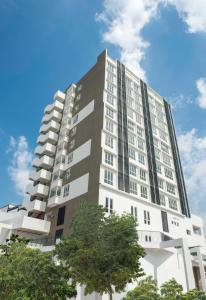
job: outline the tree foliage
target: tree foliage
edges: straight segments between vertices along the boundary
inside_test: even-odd
[[[172,279],[166,282],[162,285],[160,290],[161,294],[165,300],[177,300],[181,299],[183,289],[181,285],[173,278]]]
[[[175,279],[172,279],[164,283],[160,288],[160,293],[158,292],[157,283],[156,281],[152,279],[153,278],[149,276],[139,282],[137,287],[127,293],[126,297],[121,300],[206,300],[206,293],[202,291],[194,289],[186,293],[183,293],[183,289],[181,285],[177,283]]]
[[[152,279],[152,277],[150,276],[145,278],[138,283],[138,286],[131,291],[128,292],[125,298],[122,299],[124,300],[160,300],[160,296],[158,293],[158,289],[156,280]]]
[[[0,266],[0,300],[7,300],[65,300],[66,296],[71,297],[76,295],[75,285],[67,283],[70,277],[67,269],[61,265],[56,265],[53,259],[52,254],[48,252],[46,253],[39,250],[27,247],[27,241],[16,237],[12,236],[11,240],[8,241],[6,245],[1,245]]]
[[[55,249],[58,256],[68,267],[74,280],[85,286],[85,293],[89,294],[93,292],[104,293],[109,293],[111,300],[113,291],[119,292],[122,291],[127,283],[143,275],[139,260],[143,257],[145,253],[142,247],[138,244],[137,239],[136,223],[134,219],[131,215],[125,214],[119,216],[115,214],[106,217],[103,207],[95,205],[84,204],[79,209],[76,214],[71,226],[71,234],[60,242]]]

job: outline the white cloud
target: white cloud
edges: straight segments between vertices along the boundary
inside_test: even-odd
[[[28,143],[25,137],[21,136],[16,139],[13,137],[10,138],[10,143],[9,150],[8,152],[12,154],[11,163],[9,167],[8,166],[8,171],[11,179],[14,183],[16,192],[20,195],[24,197],[25,193],[26,186],[28,182],[28,177],[32,159],[33,159],[32,153],[29,150]]]
[[[161,7],[171,5],[175,7],[180,17],[187,25],[189,33],[193,33],[206,32],[206,0],[104,0],[103,5],[103,11],[99,14],[97,14],[97,20],[102,21],[106,27],[106,31],[102,33],[103,41],[116,46],[120,49],[120,59],[136,73],[141,79],[146,79],[146,75],[145,71],[142,67],[142,62],[145,56],[145,51],[149,45],[149,42],[144,39],[142,35],[142,31],[145,26],[151,22],[151,20],[157,16],[158,8],[161,4]]]
[[[175,110],[182,108],[185,105],[192,104],[193,102],[191,97],[190,96],[186,96],[182,94],[178,94],[180,95],[175,95],[167,97],[166,98],[171,104],[172,108]]]
[[[206,109],[206,78],[201,78],[196,81],[196,86],[198,90],[199,94],[197,98],[197,100],[198,104],[201,108]]]
[[[133,70],[139,76],[144,79],[146,76],[141,64],[145,54],[145,49],[149,46],[148,42],[144,40],[141,34],[142,29],[150,22],[152,18],[156,16],[159,1],[155,0],[110,0],[104,0],[104,8],[103,12],[97,15],[97,19],[103,22],[106,26],[106,30],[103,34],[103,40],[120,48],[121,60],[123,62]]]
[[[170,4],[175,6],[179,15],[187,25],[188,27],[188,31],[191,33],[198,33],[202,32],[206,33],[206,1],[204,0],[164,0],[165,4]]]
[[[199,137],[196,129],[192,129],[191,131],[179,135],[178,140],[179,147],[181,155],[186,184],[186,186],[190,202],[191,207],[194,212],[199,214],[206,219],[206,208],[205,204],[206,198],[206,136],[202,137]]]

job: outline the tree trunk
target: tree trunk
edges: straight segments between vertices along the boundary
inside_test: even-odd
[[[112,300],[113,298],[112,294],[114,293],[110,292],[109,295],[109,300]]]

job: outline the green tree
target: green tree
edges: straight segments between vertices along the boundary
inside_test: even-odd
[[[158,294],[157,281],[151,278],[153,277],[149,276],[139,282],[137,287],[133,289],[134,290],[128,292],[125,298],[122,299],[124,300],[160,300],[160,295]]]
[[[71,297],[76,295],[76,292],[74,284],[68,284],[70,277],[67,269],[60,264],[59,265],[55,264],[52,254],[48,252],[46,253],[36,249],[28,248],[26,240],[12,236],[11,240],[8,241],[6,245],[1,245],[0,266],[0,300],[7,300],[65,300],[66,296],[71,298]]]
[[[182,293],[183,289],[181,285],[177,283],[175,279],[174,278],[166,282],[162,285],[160,290],[161,292],[161,296],[162,296],[164,300],[177,300],[182,299]]]
[[[111,300],[114,291],[118,292],[122,291],[127,283],[143,275],[139,260],[145,255],[144,249],[138,244],[137,238],[136,223],[132,215],[124,214],[120,216],[112,214],[108,217],[105,216],[105,211],[103,207],[97,205],[83,204],[78,210],[71,225],[71,234],[60,242],[56,248],[56,252],[59,258],[68,268],[71,272],[71,275],[74,280],[85,286],[85,293],[89,294],[93,292],[97,292],[101,294],[108,293]]]
[[[200,290],[194,289],[192,290],[191,290],[185,294],[183,295],[182,299],[185,300],[206,300],[206,293]]]

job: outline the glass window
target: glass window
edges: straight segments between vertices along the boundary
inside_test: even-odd
[[[137,207],[131,206],[131,213],[135,220],[136,222],[138,220],[137,213]]]
[[[113,166],[113,155],[111,153],[107,152],[105,152],[105,163]]]
[[[139,163],[140,163],[144,165],[145,163],[145,156],[143,154],[139,153],[138,152],[138,157]]]
[[[165,170],[165,175],[166,177],[171,179],[172,181],[173,177],[173,173],[172,170],[171,170],[167,168],[163,169]]]
[[[105,206],[106,212],[111,214],[112,212],[113,214],[113,199],[108,197],[106,197],[105,202]]]
[[[135,150],[129,147],[128,149],[129,157],[130,158],[134,160],[135,160],[136,156],[136,154]]]
[[[142,169],[140,169],[140,179],[146,181],[146,171]]]
[[[111,148],[113,148],[113,137],[107,134],[105,136],[105,145],[106,145]]]
[[[145,210],[144,211],[144,224],[150,225],[151,224],[150,219],[150,212]]]
[[[59,208],[58,212],[57,225],[58,226],[64,224],[65,210],[65,206],[64,206],[60,208]]]
[[[168,199],[169,203],[169,207],[174,210],[178,210],[177,205],[177,201],[175,199],[169,198]]]
[[[108,184],[113,185],[113,173],[111,171],[107,170],[105,170],[104,173],[104,182]]]
[[[130,184],[130,193],[137,195],[137,183],[133,181],[130,181],[129,186]]]
[[[147,187],[143,186],[140,186],[141,197],[144,198],[146,198],[147,200],[148,196]]]
[[[160,204],[164,206],[166,206],[166,204],[165,195],[161,194],[160,195]]]
[[[69,195],[69,184],[68,184],[65,186],[64,187],[63,197],[65,197]]]
[[[167,191],[168,192],[172,194],[175,194],[175,186],[167,182],[166,181]]]
[[[164,189],[164,181],[162,179],[158,178],[158,185],[159,189]]]
[[[129,164],[129,174],[132,175],[136,177],[137,175],[137,167],[132,164]]]
[[[114,118],[114,114],[113,110],[108,107],[106,107],[106,115],[113,119]]]
[[[114,97],[112,95],[108,94],[107,95],[107,102],[112,105],[114,104]]]
[[[114,127],[114,126],[113,122],[107,119],[106,120],[106,129],[111,132],[113,133]]]

